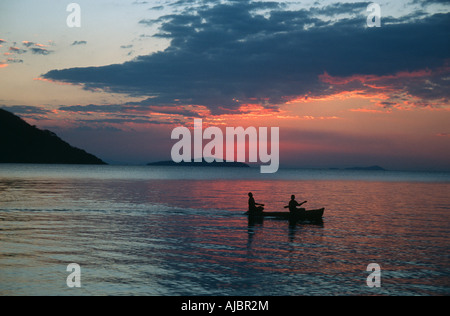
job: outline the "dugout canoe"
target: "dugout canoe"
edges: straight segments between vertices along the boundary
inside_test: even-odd
[[[250,214],[249,212],[245,213],[247,215],[252,218],[259,218],[261,217],[266,218],[271,218],[291,220],[321,220],[324,214],[325,208],[314,210],[309,210],[302,212],[297,212],[293,213],[289,212],[265,212],[254,214]]]

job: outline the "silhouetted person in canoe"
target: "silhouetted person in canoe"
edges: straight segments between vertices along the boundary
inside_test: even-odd
[[[301,202],[303,203],[298,203],[295,199],[295,195],[292,195],[288,206],[285,206],[285,208],[289,208],[289,211],[292,213],[304,212],[307,211],[303,208],[296,208],[301,206],[306,203],[307,203],[307,201]]]
[[[256,203],[252,193],[248,193],[249,198],[248,203],[249,207],[248,212],[251,214],[255,214],[262,213],[264,209],[264,204],[262,204]]]

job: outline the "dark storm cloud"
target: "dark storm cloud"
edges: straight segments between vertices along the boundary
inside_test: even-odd
[[[336,88],[320,80],[320,75],[325,73],[337,77],[346,77],[358,74],[380,76],[394,74],[401,71],[411,71],[441,68],[450,56],[450,44],[448,33],[450,26],[450,14],[436,14],[431,16],[400,19],[388,18],[389,24],[379,28],[367,28],[364,10],[368,2],[340,4],[294,11],[285,9],[279,3],[265,2],[233,1],[219,4],[203,0],[194,12],[188,8],[181,13],[163,16],[156,20],[141,20],[141,25],[159,25],[159,33],[154,36],[170,39],[172,43],[165,51],[139,57],[129,62],[107,66],[53,70],[45,74],[44,78],[83,85],[87,89],[102,89],[113,92],[152,97],[146,106],[172,106],[194,104],[208,107],[215,114],[237,109],[240,105],[250,102],[277,104],[302,95],[323,95],[327,93],[336,93]],[[330,17],[346,13],[351,16],[337,20]],[[318,17],[324,15],[331,18],[325,19]]]

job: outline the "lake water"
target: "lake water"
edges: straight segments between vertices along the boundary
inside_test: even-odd
[[[450,173],[371,172],[330,170],[280,170],[276,175],[260,175],[259,169],[103,166],[0,165],[0,295],[231,295],[235,296],[326,295],[450,295]],[[250,223],[244,215],[250,190],[258,203],[266,203],[266,211],[283,211],[292,193],[296,195],[298,201],[308,200],[307,209],[326,207],[323,223],[303,223],[291,224],[287,221],[266,219],[262,222]],[[69,274],[66,270],[69,263],[77,263],[81,268],[81,288],[69,288],[65,282]],[[381,266],[381,288],[369,288],[365,281],[370,274],[366,269],[371,262]]]

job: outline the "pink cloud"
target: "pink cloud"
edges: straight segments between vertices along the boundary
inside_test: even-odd
[[[27,52],[26,50],[20,49],[21,48],[11,46],[9,49],[9,51],[14,53],[21,54]]]
[[[434,70],[426,69],[411,72],[407,71],[398,72],[394,74],[381,76],[371,75],[354,75],[347,77],[343,77],[331,76],[326,72],[318,77],[321,81],[330,85],[329,89],[324,91],[323,96],[312,96],[313,99],[327,99],[345,96],[352,97],[356,96],[372,98],[378,110],[383,109],[389,111],[393,109],[404,110],[415,108],[426,108],[430,109],[439,108],[445,108],[449,107],[450,94],[448,88],[448,81],[447,79],[450,74],[450,64],[446,63],[443,67]],[[362,111],[357,109],[355,111]]]
[[[32,80],[45,82],[50,83],[52,83],[58,85],[70,85],[74,86],[78,84],[67,83],[65,82],[60,82],[48,79],[42,78],[38,77],[40,78],[35,78]]]

